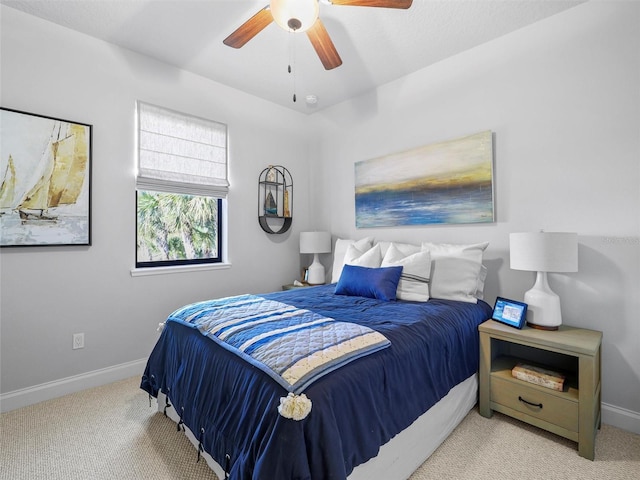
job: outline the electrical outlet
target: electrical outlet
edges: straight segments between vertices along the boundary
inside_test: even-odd
[[[84,333],[75,333],[77,334],[73,334],[73,344],[72,348],[75,349],[80,349],[84,348]]]

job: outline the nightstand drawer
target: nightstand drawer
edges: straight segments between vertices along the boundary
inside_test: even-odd
[[[525,414],[561,427],[573,432],[578,432],[579,428],[578,419],[578,402],[566,398],[562,398],[554,393],[542,391],[542,387],[529,386],[520,381],[513,381],[491,376],[491,401]]]

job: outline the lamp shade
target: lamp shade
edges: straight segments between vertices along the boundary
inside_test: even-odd
[[[270,7],[272,15],[276,23],[282,28],[288,31],[304,32],[312,26],[318,18],[319,8],[317,0],[270,0]]]
[[[526,233],[510,233],[510,269],[543,272],[578,272],[578,256],[577,233],[553,232],[528,232]]]
[[[331,236],[330,232],[314,231],[310,232],[300,232],[300,253],[306,254],[325,253],[331,253]]]

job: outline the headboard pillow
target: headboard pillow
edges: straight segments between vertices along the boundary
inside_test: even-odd
[[[429,300],[429,285],[431,266],[431,259],[429,250],[418,251],[412,254],[405,254],[401,250],[395,243],[391,243],[387,249],[381,265],[382,267],[395,266],[402,266],[403,268],[396,294],[397,298],[401,300],[412,301],[425,302]]]
[[[477,293],[479,286],[484,282],[479,280],[481,276],[483,251],[488,247],[488,242],[467,245],[447,244],[439,244],[427,242],[422,242],[422,249],[431,252],[431,272],[430,297],[437,298],[462,301],[472,303],[477,303]]]
[[[339,295],[360,296],[388,301],[396,300],[396,293],[403,267],[397,266],[382,268],[372,268],[346,264],[343,268],[340,278],[335,289],[335,294]]]
[[[375,243],[373,237],[366,237],[358,240],[338,238],[335,243],[331,282],[335,284],[339,281],[343,267],[346,263],[373,268],[381,266],[388,266],[399,260],[400,256],[408,257],[422,251],[428,251],[431,259],[429,275],[430,281],[427,290],[428,297],[451,299],[477,303],[477,299],[483,299],[487,269],[482,263],[482,256],[489,242],[474,244],[451,244],[424,242],[420,245],[398,242],[382,241]],[[402,278],[399,287],[398,298],[404,299],[407,285]],[[393,244],[393,253],[387,258],[387,254]],[[413,264],[417,258],[406,261]],[[378,259],[378,252],[382,258]]]
[[[373,245],[373,237],[367,237],[359,240],[345,239],[337,238],[334,248],[334,255],[332,271],[332,278],[331,283],[335,283],[339,280],[343,266],[345,263],[345,257],[348,247],[352,245],[361,252],[367,252]]]
[[[421,245],[417,245],[408,243],[397,242],[387,241],[380,241],[376,243],[380,246],[383,259],[386,254],[390,246],[393,245],[405,256],[408,256],[417,253],[421,251]]]
[[[372,268],[378,268],[381,266],[382,258],[381,250],[379,245],[375,245],[369,249],[365,250],[359,249],[353,244],[348,247],[344,257],[344,264],[360,266]]]
[[[474,296],[478,299],[482,300],[483,298],[484,300],[484,286],[488,270],[487,269],[484,265],[481,265],[480,273],[479,273],[477,286],[476,291]]]

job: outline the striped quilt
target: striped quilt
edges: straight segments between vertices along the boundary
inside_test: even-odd
[[[356,359],[390,346],[389,340],[380,333],[362,325],[334,320],[311,311],[254,295],[241,295],[191,304],[179,309],[169,316],[168,320],[191,325],[224,348],[240,356],[269,375],[290,392],[298,394],[315,381],[330,372]]]

